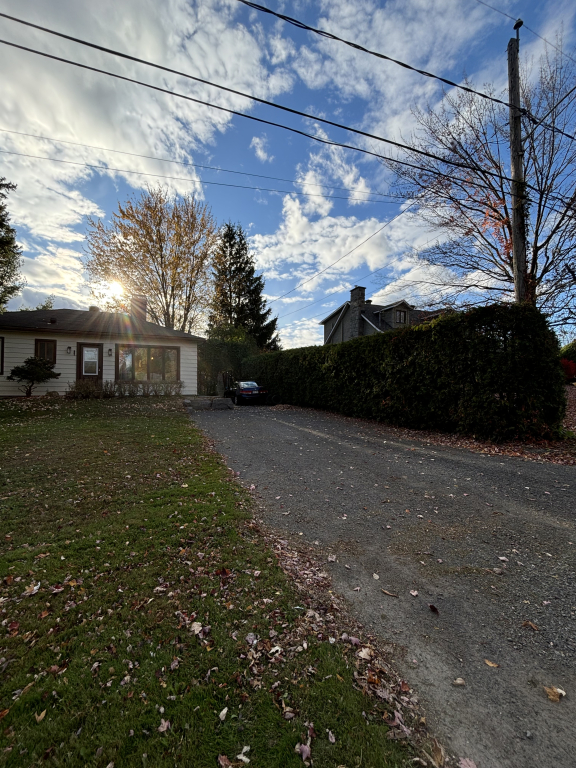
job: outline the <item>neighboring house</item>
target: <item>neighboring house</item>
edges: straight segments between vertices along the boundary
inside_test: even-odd
[[[324,344],[336,344],[360,336],[370,335],[404,327],[414,326],[433,319],[441,315],[444,310],[432,311],[417,310],[403,299],[388,305],[374,305],[371,300],[365,300],[365,287],[355,286],[350,293],[350,300],[346,302],[319,323],[324,326]]]
[[[146,298],[137,296],[131,301],[131,313],[102,312],[95,306],[86,311],[71,309],[59,309],[7,312],[0,314],[0,396],[15,396],[21,394],[17,383],[6,380],[12,368],[23,363],[28,357],[37,356],[55,363],[55,371],[62,376],[37,387],[32,394],[41,395],[54,390],[64,395],[69,385],[79,378],[96,382],[111,380],[162,381],[184,381],[183,394],[197,395],[197,345],[204,339],[187,333],[169,329],[146,321]]]

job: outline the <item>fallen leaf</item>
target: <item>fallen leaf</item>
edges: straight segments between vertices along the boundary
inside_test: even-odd
[[[369,660],[371,659],[373,655],[373,650],[368,647],[363,647],[358,653],[358,657],[365,660]]]
[[[488,667],[496,668],[500,666],[499,664],[491,661],[487,659],[484,659],[486,665],[490,666]]]
[[[202,628],[202,624],[198,622],[193,622],[190,626],[190,630],[194,635],[198,635],[201,632]]]
[[[228,709],[226,706],[219,714],[219,718],[222,723],[225,719],[228,711]]]
[[[400,686],[400,690],[405,693],[409,692],[410,691],[410,687],[408,683],[404,681],[401,681]]]
[[[360,591],[360,586],[353,588],[353,591]]]
[[[247,764],[250,763],[250,760],[245,753],[246,753],[250,750],[250,746],[244,746],[241,753],[236,756],[239,761],[240,759],[243,763]]]
[[[329,742],[333,744],[336,743],[336,739],[332,732],[329,729],[328,732],[328,738]]]
[[[527,620],[522,623],[522,627],[529,628],[535,631],[539,631],[539,629],[537,625],[536,625],[532,622]]]
[[[414,597],[418,596],[418,591],[416,590],[412,590],[411,589],[410,594]]]
[[[37,584],[32,583],[30,586],[26,587],[24,591],[21,596],[23,597],[33,595],[37,593],[40,588],[41,584],[39,581]]]
[[[431,611],[432,612],[436,614],[439,614],[439,610],[438,609],[435,605],[431,604],[429,604],[429,608]]]
[[[336,555],[328,555],[328,562],[335,562],[336,560]]]
[[[48,610],[43,610],[39,616],[39,619],[43,619],[47,617],[49,615],[49,611]]]
[[[441,744],[436,740],[438,739],[433,738],[432,751],[432,756],[434,760],[436,765],[440,768],[444,765],[445,759],[445,753],[443,748]]]
[[[398,595],[390,592],[386,590],[381,588],[382,593],[383,593],[389,596],[398,597]]]
[[[507,557],[502,556],[497,558],[502,562],[507,562],[509,561]]]
[[[39,723],[44,719],[47,710],[45,710],[39,715],[35,713],[35,718],[37,723]]]
[[[304,762],[310,759],[311,753],[310,747],[307,745],[298,743],[295,747],[295,752],[301,755]]]
[[[110,762],[106,767],[107,768],[114,768],[114,762]]]
[[[10,710],[7,708],[8,709],[1,710],[0,713],[0,720],[4,719],[8,714]]]
[[[380,579],[378,578],[380,578],[378,574],[374,573],[373,574],[373,579],[378,580]]]
[[[232,764],[226,755],[219,755],[218,758],[218,764],[219,768],[228,768],[233,765]]]
[[[470,759],[466,758],[461,758],[459,762],[459,768],[477,768],[475,762]]]
[[[452,685],[457,686],[465,686],[466,684],[464,679],[460,677],[458,677],[453,681]]]
[[[161,719],[161,723],[157,730],[159,731],[157,732],[163,733],[170,729],[170,722],[167,720]]]
[[[548,687],[544,686],[545,691],[549,700],[555,702],[559,702],[562,697],[566,696],[566,692],[562,689],[555,686]]]

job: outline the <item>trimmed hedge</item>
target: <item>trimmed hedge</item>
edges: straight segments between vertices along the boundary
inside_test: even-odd
[[[467,312],[446,315],[428,324],[355,339],[335,345],[306,347],[247,358],[243,365],[243,376],[267,387],[277,402],[319,408],[353,416],[374,419],[405,427],[463,433],[496,440],[531,437],[551,437],[559,435],[566,406],[562,369],[559,362],[557,338],[540,312],[527,305],[492,305]]]
[[[564,358],[576,363],[576,339],[570,343],[562,348],[559,354],[560,358]]]

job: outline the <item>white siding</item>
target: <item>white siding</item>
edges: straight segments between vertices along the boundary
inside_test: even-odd
[[[56,391],[63,395],[68,389],[68,384],[76,380],[77,356],[76,358],[77,343],[103,343],[103,380],[115,380],[115,343],[139,343],[158,346],[175,346],[180,348],[180,378],[184,382],[183,395],[197,395],[197,342],[176,338],[159,341],[154,339],[143,339],[136,342],[118,337],[101,338],[76,335],[54,334],[38,332],[34,333],[0,330],[0,337],[4,337],[4,364],[3,373],[0,377],[0,397],[22,395],[16,382],[6,381],[11,369],[35,353],[35,339],[56,340],[57,346],[55,372],[61,373],[61,377],[39,386],[33,391],[34,396],[42,395],[49,391]],[[71,347],[71,354],[67,353],[67,347]]]

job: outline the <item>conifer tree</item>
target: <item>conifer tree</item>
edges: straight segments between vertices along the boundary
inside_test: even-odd
[[[4,310],[8,301],[21,290],[23,283],[19,281],[20,275],[19,271],[22,263],[20,249],[16,242],[16,234],[14,228],[10,226],[8,212],[4,202],[9,192],[16,189],[15,185],[6,181],[5,177],[0,177],[0,311]]]
[[[266,301],[262,295],[265,283],[262,276],[256,274],[255,262],[249,251],[247,239],[241,225],[235,225],[230,222],[223,226],[213,264],[214,272],[214,297],[209,321],[212,328],[223,326],[242,328],[253,338],[260,349],[271,351],[281,349],[277,332],[277,318],[269,319],[273,311],[266,306]]]

